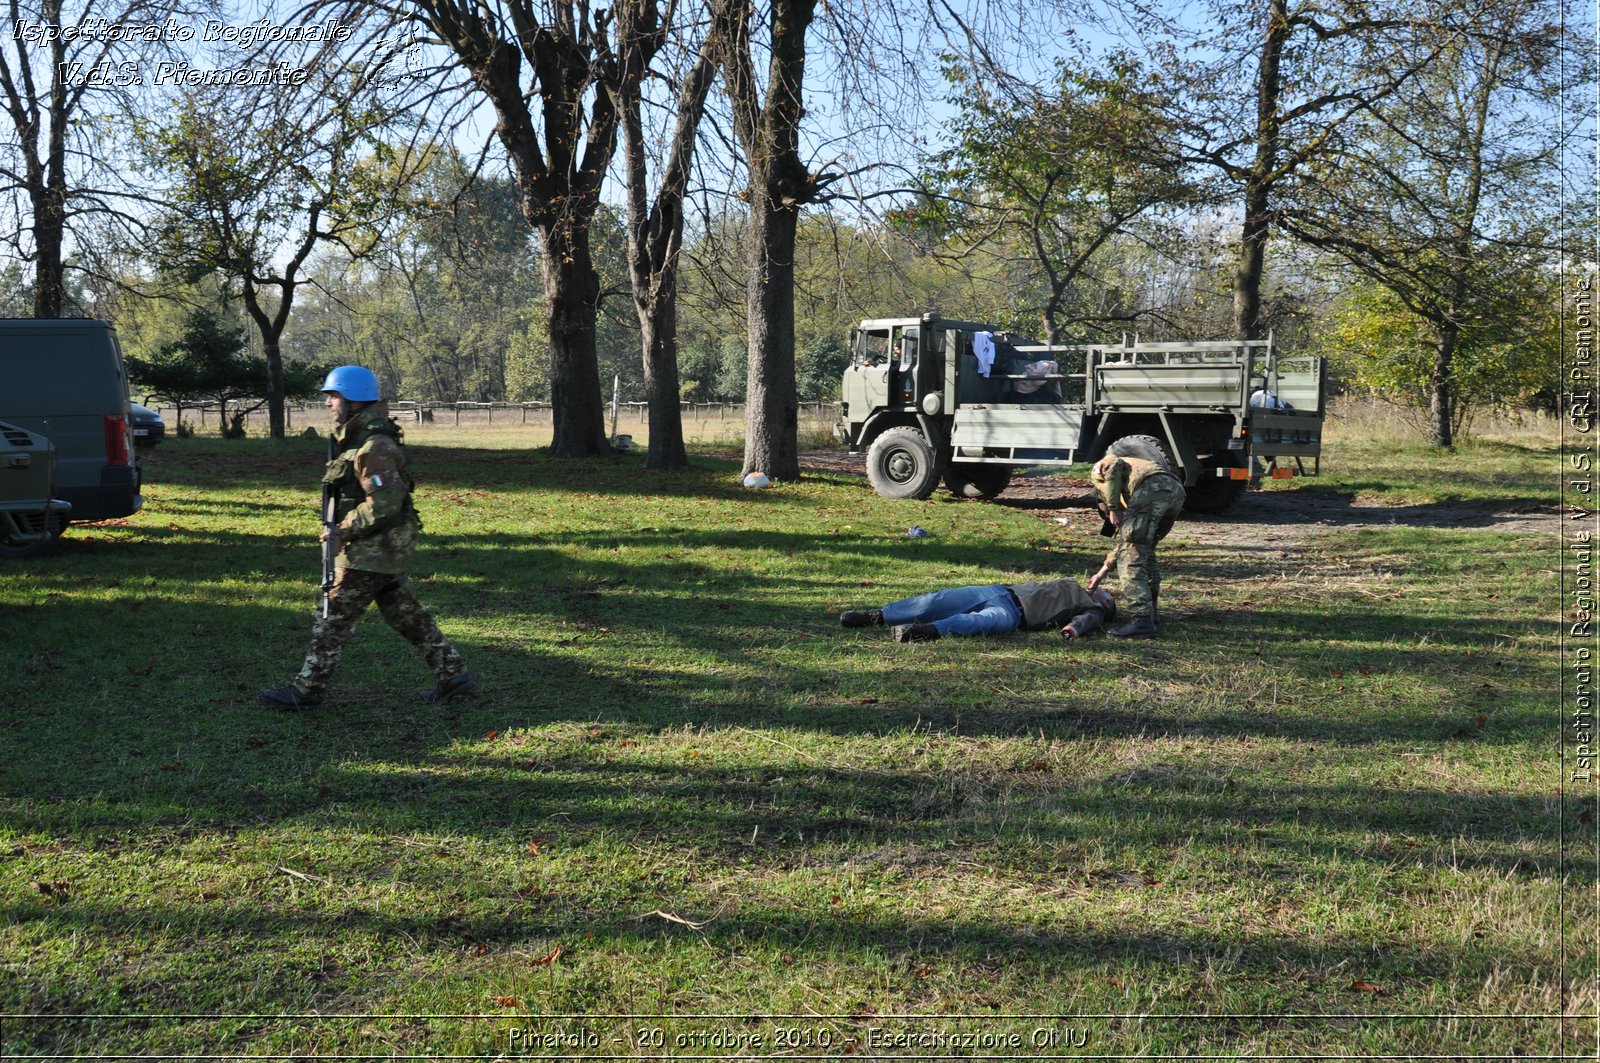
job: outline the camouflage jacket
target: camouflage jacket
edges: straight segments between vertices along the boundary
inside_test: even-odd
[[[1109,508],[1116,510],[1125,509],[1137,488],[1152,476],[1165,476],[1177,480],[1167,469],[1153,462],[1135,457],[1127,457],[1108,454],[1092,466],[1090,476],[1091,482]]]
[[[337,500],[335,513],[340,546],[335,565],[369,572],[403,574],[422,527],[412,503],[413,480],[410,475],[400,427],[388,415],[387,405],[379,402],[359,410],[335,430],[334,439],[340,453],[326,465],[323,482],[333,487]]]

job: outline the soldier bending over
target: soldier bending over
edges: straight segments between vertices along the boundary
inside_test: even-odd
[[[1115,542],[1100,570],[1091,577],[1086,587],[1094,591],[1116,563],[1121,587],[1121,609],[1128,622],[1110,633],[1116,637],[1155,637],[1160,575],[1155,553],[1156,544],[1168,533],[1186,498],[1183,482],[1164,467],[1149,460],[1108,454],[1092,467],[1090,479],[1102,498],[1103,513],[1114,529]]]

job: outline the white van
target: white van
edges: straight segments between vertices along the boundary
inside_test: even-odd
[[[134,450],[127,375],[115,331],[108,321],[87,319],[0,319],[0,419],[47,437],[54,444],[58,458],[56,496],[70,503],[72,521],[93,521],[131,515],[141,509],[140,474]]]

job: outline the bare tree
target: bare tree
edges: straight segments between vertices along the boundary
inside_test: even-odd
[[[1266,254],[1282,205],[1292,200],[1303,176],[1322,164],[1339,129],[1388,97],[1437,60],[1439,40],[1414,34],[1414,27],[1436,24],[1457,5],[1446,0],[1269,0],[1262,4],[1209,0],[1201,18],[1164,15],[1139,0],[1108,0],[1107,8],[1119,18],[1118,32],[1139,34],[1150,44],[1151,66],[1186,75],[1187,84],[1172,94],[1172,118],[1182,126],[1181,145],[1188,162],[1208,168],[1238,196],[1240,229],[1233,276],[1234,329],[1241,338],[1258,338],[1269,326],[1261,302]],[[1468,7],[1484,7],[1488,0],[1468,0]]]
[[[1563,196],[1561,165],[1577,115],[1565,127],[1549,120],[1549,109],[1593,75],[1581,44],[1564,28],[1560,6],[1547,0],[1503,0],[1490,10],[1463,13],[1439,27],[1418,27],[1418,35],[1443,36],[1442,60],[1345,130],[1332,146],[1333,165],[1281,217],[1291,235],[1334,254],[1352,269],[1394,295],[1430,336],[1432,353],[1426,386],[1429,440],[1437,446],[1452,446],[1467,390],[1457,381],[1459,358],[1500,347],[1525,353],[1533,348],[1517,295],[1538,285],[1531,277],[1556,268]]]
[[[622,124],[627,178],[629,265],[633,295],[640,323],[649,418],[648,468],[672,468],[687,465],[681,417],[677,328],[677,289],[684,230],[684,205],[701,118],[716,69],[716,35],[707,29],[675,94],[675,120],[654,203],[649,203],[649,153],[643,116],[643,86],[652,63],[667,41],[679,6],[671,0],[661,10],[657,0],[624,0],[617,12],[619,76],[614,90]]]
[[[841,174],[809,171],[801,156],[799,136],[802,115],[807,31],[817,8],[817,0],[772,0],[764,40],[769,62],[763,83],[756,73],[755,8],[752,0],[730,0],[718,14],[724,81],[733,113],[733,128],[743,149],[747,173],[745,196],[749,208],[747,313],[748,317],[748,361],[744,471],[760,470],[776,481],[799,479],[798,410],[795,381],[794,281],[796,235],[801,208],[815,201]]]
[[[558,457],[581,457],[609,452],[596,355],[596,319],[602,294],[590,244],[590,229],[618,137],[615,101],[605,85],[615,72],[610,9],[570,0],[411,0],[405,3],[377,5],[417,21],[451,49],[478,94],[492,105],[497,121],[495,132],[508,155],[519,186],[522,213],[541,238],[551,364],[550,383],[554,428],[551,452]]]
[[[122,112],[127,95],[146,75],[146,60],[163,52],[171,25],[188,10],[173,0],[132,0],[103,7],[89,0],[67,7],[62,0],[10,0],[5,32],[0,35],[0,98],[6,117],[0,128],[0,190],[18,198],[17,226],[7,237],[22,258],[33,262],[34,317],[55,318],[63,313],[66,242],[75,219],[86,214],[125,214],[123,200],[130,194],[107,164],[113,153],[94,128],[94,119]]]

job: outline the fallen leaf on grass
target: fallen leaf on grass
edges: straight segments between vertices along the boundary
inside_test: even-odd
[[[495,1003],[502,1007],[509,1008],[521,1008],[522,1004],[518,999],[510,996],[494,996]]]
[[[1363,980],[1357,980],[1353,981],[1350,987],[1353,990],[1378,995],[1386,995],[1386,991],[1378,984]]]
[[[498,738],[500,733],[497,729],[492,729],[486,733],[485,740],[492,741]]]
[[[1105,980],[1114,987],[1119,989],[1126,989],[1125,984],[1118,976],[1108,976]]]
[[[549,953],[543,957],[533,961],[533,966],[548,966],[558,960],[564,951],[560,946],[554,946]]]
[[[878,703],[878,698],[874,697],[868,697],[866,698],[858,699],[856,703],[863,705],[872,705]]]
[[[540,855],[541,849],[541,839],[530,840],[527,844],[527,852],[531,855],[535,856]]]

